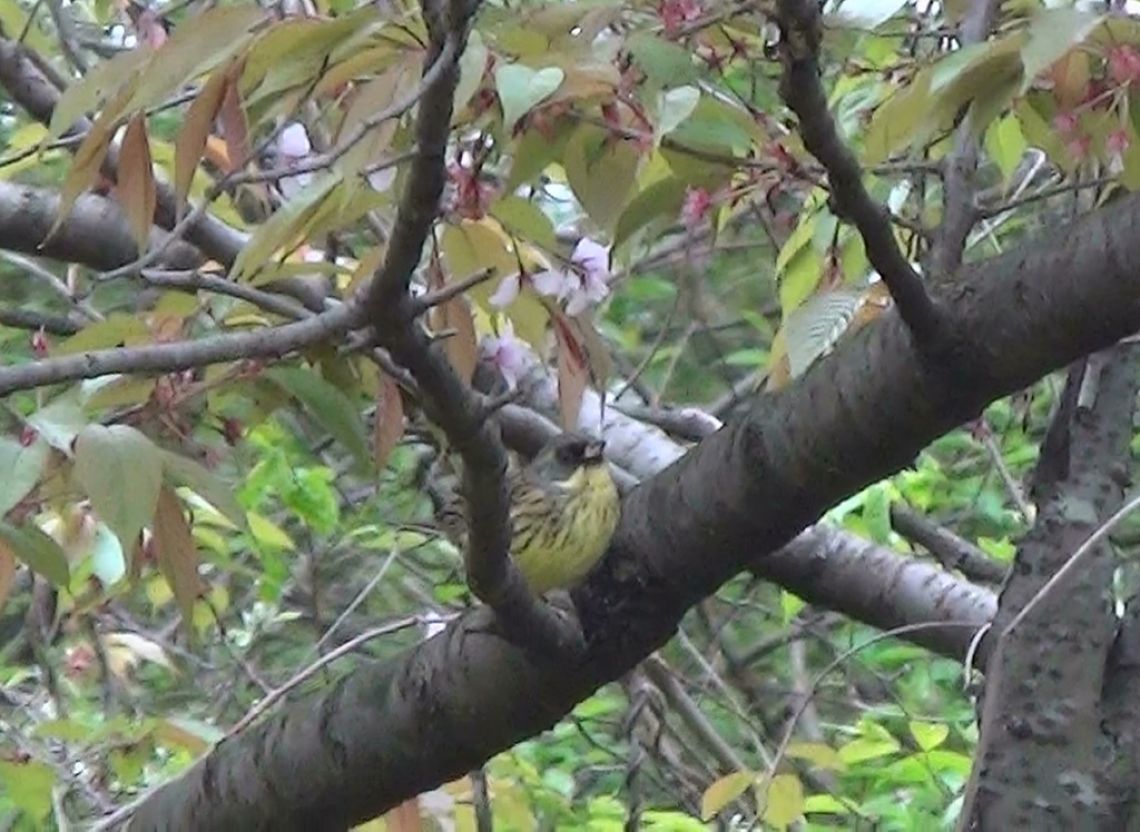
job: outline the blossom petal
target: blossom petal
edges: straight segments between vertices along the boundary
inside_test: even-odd
[[[565,272],[554,270],[548,270],[532,275],[531,282],[537,292],[542,295],[563,298],[573,287],[571,280],[572,276]]]
[[[520,279],[518,274],[513,274],[503,278],[493,294],[488,298],[488,302],[493,306],[500,309],[509,306],[518,296],[520,289]]]

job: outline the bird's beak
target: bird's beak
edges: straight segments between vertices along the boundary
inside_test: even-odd
[[[602,439],[587,444],[583,451],[583,460],[587,463],[597,463],[603,461],[603,454],[605,443]]]

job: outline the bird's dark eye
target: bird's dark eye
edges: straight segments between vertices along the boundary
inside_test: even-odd
[[[560,446],[556,454],[560,462],[567,464],[576,464],[581,460],[584,454],[585,444],[579,441],[573,441]]]

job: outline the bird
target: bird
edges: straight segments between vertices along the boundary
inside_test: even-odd
[[[603,456],[604,442],[576,432],[568,432],[551,439],[525,468],[512,463],[507,472],[509,495],[510,555],[532,592],[538,596],[555,589],[567,589],[579,583],[602,557],[616,529],[621,510],[619,493]],[[466,547],[466,524],[465,501],[459,492],[436,483],[427,488],[435,507],[436,523],[460,550]]]

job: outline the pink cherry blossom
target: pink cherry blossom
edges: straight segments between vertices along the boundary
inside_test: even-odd
[[[276,143],[276,150],[283,167],[293,167],[312,153],[312,146],[305,126],[299,122],[292,122],[281,131]],[[277,181],[282,193],[287,199],[311,183],[312,175],[309,171],[293,176],[283,177]]]
[[[516,388],[519,378],[524,374],[531,363],[530,348],[526,343],[514,335],[513,327],[508,320],[501,328],[498,335],[485,335],[480,344],[482,355],[498,369],[511,390]]]
[[[1128,131],[1123,128],[1118,128],[1110,133],[1107,137],[1105,143],[1106,152],[1110,157],[1121,158],[1130,145],[1130,137]]]
[[[707,216],[713,204],[712,194],[705,188],[695,188],[689,187],[686,192],[680,215],[682,223],[690,232],[702,223]]]
[[[570,268],[561,270],[549,270],[533,275],[532,286],[542,295],[555,297],[564,302],[567,314],[576,315],[604,300],[609,294],[609,283],[612,278],[609,268],[609,249],[588,238],[581,238],[570,257]]]

